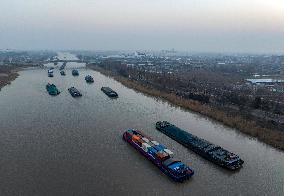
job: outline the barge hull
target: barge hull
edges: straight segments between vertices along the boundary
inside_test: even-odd
[[[236,155],[226,150],[219,146],[217,146],[209,142],[191,134],[173,125],[166,122],[167,126],[163,127],[160,126],[160,123],[164,123],[162,122],[157,122],[156,127],[157,131],[158,130],[179,143],[188,148],[197,154],[206,159],[218,165],[230,170],[236,170],[242,167],[242,164],[245,162],[242,160]],[[229,162],[229,160],[221,159],[221,154],[223,159],[226,155],[231,155],[235,158],[233,161]]]

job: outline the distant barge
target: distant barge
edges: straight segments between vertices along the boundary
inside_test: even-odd
[[[53,73],[53,69],[49,69],[48,72],[48,77],[53,77],[54,76]]]
[[[66,74],[64,70],[61,70],[60,73],[62,76],[65,76]]]
[[[78,90],[74,87],[72,87],[68,89],[69,93],[73,96],[71,97],[80,97],[83,95],[78,91],[80,90]]]
[[[214,162],[214,163],[230,170],[236,170],[240,168],[244,162],[239,156],[233,153],[226,150],[219,146],[217,146],[205,140],[191,134],[185,131],[166,121],[160,121],[156,123],[156,128],[160,131],[181,144],[208,160]]]
[[[93,83],[94,81],[93,77],[89,75],[88,74],[85,78],[85,81],[88,83]]]
[[[72,70],[72,75],[75,76],[79,76],[79,74],[78,70]]]
[[[66,66],[66,62],[65,62],[60,66],[59,70],[64,70]]]
[[[60,94],[60,92],[54,84],[50,84],[49,82],[46,86],[46,90],[47,90],[49,94],[54,96]]]
[[[174,180],[178,182],[182,182],[190,178],[194,173],[194,171],[189,167],[180,161],[174,160],[172,156],[173,154],[170,150],[166,149],[166,147],[153,140],[149,137],[145,136],[141,131],[135,130],[130,129],[123,134],[123,139],[127,142],[137,150],[143,155],[151,161],[163,172]]]
[[[118,94],[110,88],[108,87],[102,87],[101,89],[104,93],[110,97],[115,98],[119,97],[118,96]]]

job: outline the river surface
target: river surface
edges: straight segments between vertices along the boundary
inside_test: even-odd
[[[72,63],[67,63],[66,76],[61,76],[57,68],[60,64],[54,69],[54,78],[47,78],[47,68],[27,69],[19,72],[20,76],[10,85],[3,88],[0,93],[0,195],[19,195],[23,196],[60,195],[160,195],[164,196],[173,195],[284,195],[284,153],[236,131],[199,115],[186,111],[162,101],[147,96],[125,87],[112,79],[84,67],[84,64]],[[164,144],[175,153],[175,157],[185,162],[195,170],[195,174],[190,180],[183,183],[175,183],[144,157],[122,140],[122,134],[126,128],[135,128],[143,130],[149,136]],[[202,158],[156,130],[154,123],[159,120],[167,120],[185,129],[198,136],[208,140],[238,154],[245,162],[242,168],[237,172],[228,171]],[[62,93],[55,97],[49,96],[45,89],[47,82],[55,83]],[[111,99],[99,90],[103,86],[109,86],[119,93],[119,99]],[[77,87],[84,95],[80,98],[72,98],[66,89],[72,86]],[[95,82],[88,85],[83,78],[88,74],[93,75]],[[72,67],[79,67],[80,76],[74,78],[71,74]]]

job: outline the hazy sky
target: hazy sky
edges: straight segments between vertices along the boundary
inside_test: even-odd
[[[29,49],[81,49],[104,50],[114,50],[121,49],[125,50],[146,49],[171,49],[201,52],[255,52],[284,53],[284,0],[0,0],[0,48]]]

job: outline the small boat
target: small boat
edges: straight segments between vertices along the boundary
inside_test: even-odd
[[[54,84],[47,83],[49,84],[46,85],[46,89],[50,95],[56,95],[60,94],[60,92]]]
[[[79,90],[74,87],[72,87],[68,89],[69,93],[74,97],[81,97],[82,95],[79,91]]]
[[[92,77],[93,76],[87,75],[85,78],[86,82],[89,83],[93,83],[94,81]]]
[[[173,156],[173,152],[165,147],[163,144],[161,144],[147,136],[140,131],[131,129],[128,129],[123,135],[123,139],[127,142],[144,156],[148,159],[154,164],[163,172],[174,180],[180,182],[182,182],[188,179],[192,176],[194,175],[194,171],[188,166],[180,161],[174,159]]]
[[[63,77],[64,76],[66,75],[65,71],[61,70],[63,71],[60,71],[60,73]]]
[[[119,97],[118,96],[118,94],[110,88],[108,87],[102,87],[101,89],[104,93],[110,97],[115,98]]]
[[[75,76],[79,76],[79,74],[78,70],[72,70],[72,75]]]

